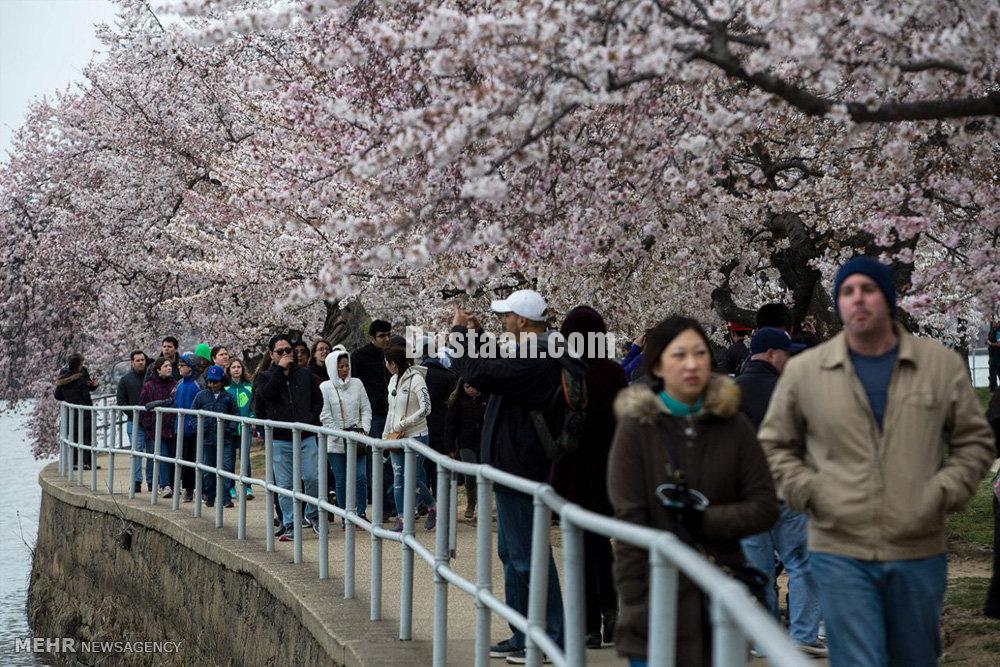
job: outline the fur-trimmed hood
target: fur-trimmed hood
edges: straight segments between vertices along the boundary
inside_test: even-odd
[[[639,382],[621,391],[614,401],[614,411],[617,419],[628,418],[636,419],[642,422],[651,423],[660,415],[670,415],[666,407],[650,384]],[[713,415],[725,419],[731,417],[739,411],[741,402],[741,394],[739,386],[728,376],[712,373],[707,387],[705,403],[698,415],[699,420]]]

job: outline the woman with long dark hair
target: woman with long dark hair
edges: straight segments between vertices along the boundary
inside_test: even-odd
[[[616,518],[672,532],[720,566],[748,580],[753,578],[745,563],[739,538],[768,529],[778,517],[778,505],[768,464],[749,420],[740,411],[740,390],[729,377],[711,374],[711,346],[701,325],[691,318],[673,316],[657,324],[647,336],[645,355],[646,379],[620,392],[614,404],[618,421],[609,460],[608,491]],[[645,665],[647,644],[649,575],[647,551],[619,542],[615,548],[615,581],[621,603],[615,636],[618,652],[628,658],[631,666]],[[705,598],[696,585],[682,576],[679,581],[676,644],[678,665],[708,665],[711,661],[711,633]]]

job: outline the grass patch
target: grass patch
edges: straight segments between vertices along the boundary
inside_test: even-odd
[[[978,387],[974,389],[983,409],[985,410],[991,398],[991,395],[987,387]]]
[[[950,515],[947,520],[947,529],[949,538],[956,539],[979,546],[992,547],[993,542],[992,485],[992,475],[988,475],[980,484],[976,493],[962,512]]]
[[[948,580],[944,603],[946,607],[978,611],[983,608],[990,579],[986,577],[959,577]]]

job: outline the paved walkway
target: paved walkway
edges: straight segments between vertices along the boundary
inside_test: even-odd
[[[344,619],[343,626],[380,625],[382,637],[398,637],[401,545],[395,542],[383,541],[383,622],[367,621],[371,586],[371,537],[359,529],[356,533],[356,589],[351,608],[359,618]],[[412,664],[429,664],[433,622],[434,584],[430,568],[420,557],[415,556],[412,641],[406,643]],[[474,631],[475,607],[471,598],[454,586],[449,586],[448,607],[448,665],[470,665],[474,663]],[[345,539],[338,523],[332,522],[328,545],[330,582],[318,582],[319,540],[310,530],[303,533],[303,563],[299,566],[302,582],[313,578],[327,591],[332,581],[335,592],[342,595]],[[214,510],[203,506],[201,519],[194,519],[195,503],[181,503],[177,513],[168,510],[172,500],[160,498],[155,513],[168,515],[185,524],[198,523],[201,534],[217,535],[218,544],[239,550],[242,544],[236,540],[238,507],[224,510],[223,527],[214,530]],[[456,556],[450,564],[460,575],[475,582],[475,524],[460,518],[458,522]],[[247,550],[258,552],[264,548],[265,530],[271,530],[271,518],[264,515],[265,501],[259,493],[255,499],[247,502]],[[127,496],[129,480],[129,455],[117,454],[115,458],[114,490],[116,502],[138,509],[149,508],[150,493],[144,492],[130,501]],[[389,650],[383,654],[379,647],[367,644],[361,664],[389,664],[398,662],[400,644],[383,647]],[[617,656],[613,646],[587,652],[587,665],[622,665],[628,663]],[[501,564],[496,554],[494,537],[492,558],[493,590],[502,599],[503,585]],[[509,636],[509,629],[502,619],[493,614],[491,626],[492,641],[497,642]],[[104,497],[107,492],[108,457],[101,454],[98,475],[98,493]],[[293,544],[275,540],[275,555],[286,563],[293,563]],[[435,533],[424,530],[420,521],[415,535],[433,554]],[[561,551],[556,546],[554,553],[558,569],[562,572]],[[89,489],[92,472],[84,471],[84,484]],[[765,665],[767,661],[755,660],[749,664]],[[552,535],[558,540],[557,528]]]

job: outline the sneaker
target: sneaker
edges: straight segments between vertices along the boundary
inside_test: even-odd
[[[435,529],[436,523],[436,508],[431,508],[428,513],[424,524],[425,530],[430,531]]]
[[[247,500],[252,500],[254,497],[254,493],[252,487],[248,485],[246,488],[245,496]]]
[[[183,501],[184,503],[188,503],[193,502],[193,491],[189,490],[187,490],[186,492],[185,490],[183,497]]]
[[[276,537],[280,537],[286,533],[285,529],[283,525],[279,525],[274,532],[274,536]]]
[[[294,541],[294,537],[291,531],[287,531],[282,533],[278,539],[279,542],[290,542]]]
[[[465,509],[464,514],[465,519],[469,519],[470,520],[474,518],[475,512],[475,504],[467,504]]]
[[[394,525],[392,529],[395,532],[403,532],[403,522],[401,518],[397,517],[395,521]]]
[[[140,481],[136,481],[133,486],[135,494],[136,493],[141,493],[142,491],[142,482]]]
[[[424,505],[420,505],[418,508],[417,512],[417,516],[420,517],[426,516],[429,512],[429,509]]]
[[[215,498],[214,494],[207,498],[205,502],[205,506],[209,508],[214,508],[215,502]]]
[[[521,649],[506,656],[506,662],[509,664],[526,664],[527,662],[525,649]],[[543,653],[541,663],[550,664],[551,660],[546,656]]]
[[[224,500],[223,507],[226,508],[233,508],[234,504],[231,498],[227,498]]]
[[[173,491],[171,486],[167,485],[167,486],[162,487],[162,497],[165,499],[169,499],[173,497]]]
[[[599,649],[603,646],[601,633],[597,632],[592,633],[587,633],[585,638],[586,648],[591,649]]]
[[[523,653],[523,649],[514,645],[510,639],[506,639],[490,647],[490,657],[495,658],[504,658],[512,654],[519,652]]]
[[[818,658],[823,658],[828,657],[828,649],[825,643],[818,640],[814,643],[810,644],[801,643],[796,645],[800,650],[807,655]]]
[[[318,524],[318,522],[314,523],[310,523],[310,527],[313,533],[318,537],[320,534],[320,528]]]

